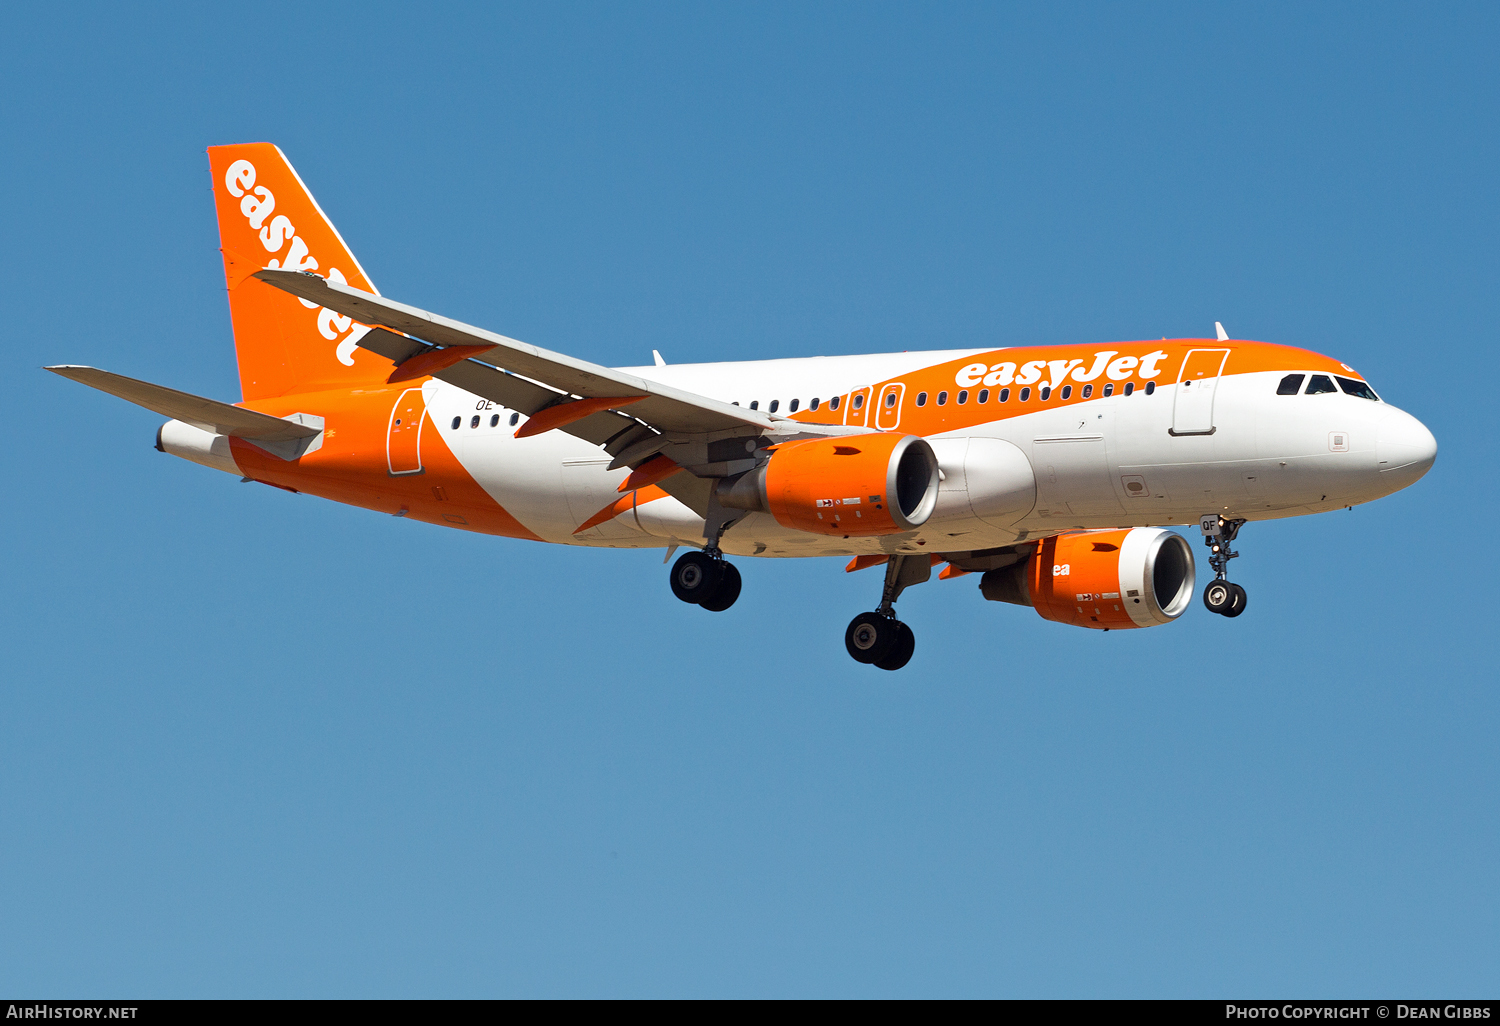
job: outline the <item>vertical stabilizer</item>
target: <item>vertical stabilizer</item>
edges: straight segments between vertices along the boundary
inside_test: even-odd
[[[265,267],[304,270],[374,293],[374,286],[279,148],[267,142],[210,147],[208,151],[243,399],[248,400],[384,381],[392,369],[389,361],[355,346],[365,329],[345,317],[274,288],[249,276]]]

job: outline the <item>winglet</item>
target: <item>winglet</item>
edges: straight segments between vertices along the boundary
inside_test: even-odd
[[[1228,341],[1229,337],[1221,323],[1216,321],[1215,324],[1217,341]]]

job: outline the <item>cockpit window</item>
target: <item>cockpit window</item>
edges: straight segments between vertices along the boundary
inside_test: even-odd
[[[1306,394],[1311,395],[1337,392],[1337,390],[1329,375],[1316,374],[1311,377]]]
[[[1282,378],[1278,386],[1276,395],[1295,395],[1300,392],[1302,384],[1305,379],[1305,374],[1289,374]]]
[[[1337,381],[1345,393],[1362,398],[1374,401],[1379,401],[1379,397],[1368,384],[1362,381],[1342,377],[1338,377]]]

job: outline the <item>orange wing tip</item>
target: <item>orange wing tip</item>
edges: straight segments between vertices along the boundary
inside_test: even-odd
[[[492,344],[483,346],[455,346],[439,349],[430,349],[416,354],[399,364],[387,379],[387,383],[395,383],[429,375],[495,348]]]
[[[938,576],[940,580],[947,580],[963,576],[971,572],[958,568],[951,563],[941,571]]]
[[[532,416],[514,432],[516,438],[528,437],[568,425],[601,411],[619,408],[644,399],[645,395],[618,397],[584,398],[547,407]]]
[[[633,471],[620,485],[617,490],[622,493],[655,484],[677,472],[681,467],[665,455],[657,455]]]

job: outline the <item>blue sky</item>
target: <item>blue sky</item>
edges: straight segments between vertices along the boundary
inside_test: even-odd
[[[1500,780],[1489,522],[1497,497],[1490,396],[1476,383],[1494,360],[1500,16],[1492,4],[475,6],[9,6],[0,16],[0,276],[7,299],[6,587],[0,591],[0,992],[116,996],[872,995],[877,996],[1492,996],[1500,985]],[[1303,345],[1345,359],[1438,436],[1438,465],[1415,488],[1353,511],[1247,527],[1234,570],[1251,600],[1237,621],[1193,610],[1162,629],[1095,634],[981,600],[971,578],[913,588],[900,603],[919,645],[907,671],[881,675],[847,659],[842,627],[879,597],[876,571],[846,576],[838,561],[740,561],[746,590],[733,610],[715,618],[673,600],[659,552],[596,552],[463,535],[247,484],[152,451],[157,416],[37,370],[43,363],[83,362],[223,399],[239,399],[204,147],[260,139],[281,145],[386,295],[600,363],[688,361],[1209,334],[1219,319],[1237,336]]]

